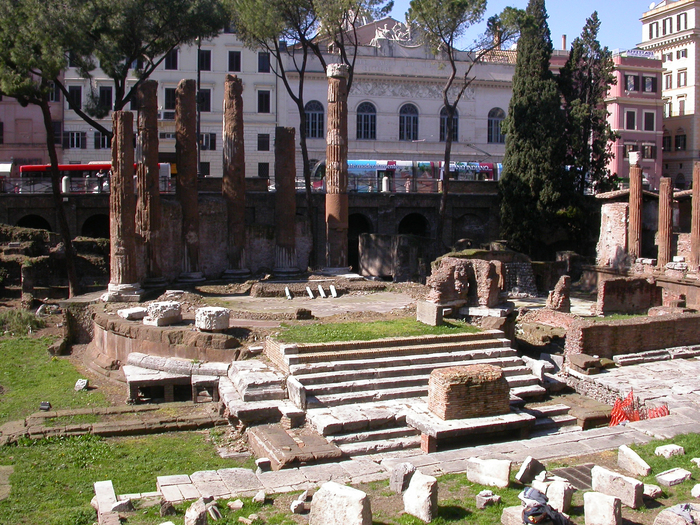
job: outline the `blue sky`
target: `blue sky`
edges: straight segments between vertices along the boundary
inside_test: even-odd
[[[555,50],[561,48],[561,38],[563,34],[567,35],[567,44],[569,48],[574,38],[580,35],[587,18],[596,10],[601,23],[599,38],[600,43],[612,50],[618,49],[622,50],[631,49],[641,42],[642,35],[641,16],[649,7],[651,0],[588,0],[584,1],[560,0],[546,0],[546,6],[549,17],[548,22]],[[486,18],[502,11],[503,7],[510,6],[526,9],[528,0],[488,0]],[[410,0],[396,0],[392,16],[403,22]],[[468,47],[470,42],[484,30],[483,25],[472,29],[462,47]]]

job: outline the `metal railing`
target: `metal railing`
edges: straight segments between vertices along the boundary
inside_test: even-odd
[[[439,193],[441,190],[441,185],[439,179],[429,178],[424,178],[388,179],[386,185],[375,177],[365,177],[349,175],[347,191],[361,193]],[[318,193],[326,193],[325,179],[312,181],[312,191]],[[304,191],[305,185],[303,178],[296,178],[296,191]]]
[[[50,178],[0,178],[2,193],[31,194],[48,194],[52,193],[52,184]],[[105,178],[79,178],[68,178],[68,191],[64,191],[66,183],[65,178],[62,184],[62,193],[67,194],[92,194],[109,193],[109,179]],[[160,192],[166,194],[175,193],[175,179],[171,177],[160,177],[159,184]]]

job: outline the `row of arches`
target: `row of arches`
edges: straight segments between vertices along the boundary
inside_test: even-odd
[[[79,236],[95,238],[109,238],[109,217],[105,214],[95,214],[86,219],[81,228]],[[53,228],[47,219],[37,214],[30,214],[23,217],[17,221],[16,226],[21,227],[46,230],[52,232]]]
[[[356,109],[356,140],[377,140],[377,110],[373,102],[360,102]],[[418,107],[412,103],[405,103],[399,108],[398,119],[399,141],[411,141],[419,139],[419,132],[420,113]],[[306,128],[306,138],[325,138],[324,105],[316,99],[305,104]],[[488,143],[505,143],[505,137],[502,131],[502,123],[507,115],[503,109],[497,107],[491,109],[488,114],[488,122],[487,139]],[[440,112],[440,118],[439,141],[446,142],[448,113],[444,106]],[[459,131],[459,115],[456,111],[453,117],[452,141],[458,141]]]

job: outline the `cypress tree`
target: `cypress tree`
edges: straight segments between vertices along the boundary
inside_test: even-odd
[[[513,78],[513,94],[510,102],[508,115],[503,124],[506,135],[506,147],[501,184],[501,232],[514,249],[539,257],[546,255],[546,247],[556,234],[558,226],[568,221],[569,205],[573,184],[564,168],[566,151],[564,115],[557,83],[549,68],[553,48],[548,26],[544,0],[530,0],[518,45],[516,66]]]

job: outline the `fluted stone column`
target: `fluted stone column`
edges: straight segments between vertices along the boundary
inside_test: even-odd
[[[178,280],[182,282],[198,282],[204,280],[202,274],[199,270],[199,223],[197,177],[197,154],[196,83],[194,79],[181,80],[176,89],[176,159],[178,172],[176,179],[176,194],[182,209],[182,238],[184,249],[183,271]]]
[[[246,240],[245,219],[245,164],[243,108],[242,93],[243,87],[241,79],[234,75],[227,75],[225,82],[223,128],[223,170],[222,193],[226,203],[227,215],[228,239],[227,250],[229,269],[224,272],[224,277],[229,279],[244,278],[251,274],[247,267],[245,249]]]
[[[331,64],[327,66],[328,88],[328,104],[326,170],[326,271],[330,273],[348,272],[348,206],[347,183],[348,179],[347,164],[348,147],[347,120],[347,82],[349,70],[346,64]]]
[[[691,228],[691,251],[689,264],[691,271],[697,271],[700,260],[700,162],[696,161],[693,166],[692,197],[691,203],[692,205]]]
[[[135,242],[135,224],[133,118],[132,112],[117,111],[113,112],[112,175],[110,182],[110,280],[107,293],[101,297],[106,301],[138,301],[143,291],[137,281],[137,260]]]
[[[295,127],[276,127],[275,138],[275,184],[276,188],[275,203],[275,265],[273,270],[276,275],[288,275],[298,273],[295,232],[296,232],[296,195],[295,180],[296,176],[295,153]]]
[[[629,200],[628,246],[628,253],[632,263],[641,256],[642,241],[641,237],[642,227],[642,207],[643,203],[642,184],[642,168],[639,166],[638,154],[634,156],[630,155],[630,170],[629,177],[630,181]]]
[[[667,263],[671,261],[672,235],[672,180],[668,177],[663,177],[660,179],[659,194],[658,230],[657,234],[658,246],[657,264],[659,268],[664,268]]]
[[[137,186],[136,217],[136,232],[139,237],[143,247],[143,261],[141,279],[146,287],[164,284],[165,280],[162,276],[158,238],[161,226],[161,205],[159,181],[160,176],[158,158],[159,141],[158,132],[158,110],[157,91],[158,83],[154,80],[147,80],[139,86],[136,94],[138,102],[138,131],[136,151],[137,168],[136,170]]]

